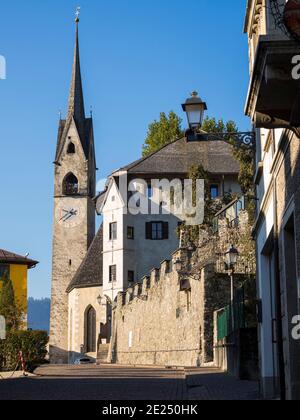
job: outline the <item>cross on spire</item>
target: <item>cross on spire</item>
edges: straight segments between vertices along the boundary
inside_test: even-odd
[[[80,21],[79,17],[80,15],[81,7],[79,6],[76,8],[76,12],[75,13],[76,17],[75,22],[78,23]]]

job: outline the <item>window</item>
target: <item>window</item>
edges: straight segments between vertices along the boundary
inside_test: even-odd
[[[10,274],[10,266],[8,265],[0,265],[0,279],[9,278]]]
[[[132,240],[134,240],[134,227],[128,226],[127,229],[127,239]]]
[[[148,184],[147,189],[147,196],[150,200],[151,199],[153,195],[153,191],[152,186],[151,184]]]
[[[75,146],[73,142],[70,142],[68,146],[67,153],[68,154],[75,154],[76,151]]]
[[[117,238],[117,224],[115,221],[114,223],[110,223],[109,230],[109,239],[112,240],[116,240]]]
[[[217,185],[211,185],[210,190],[211,198],[213,199],[217,199],[215,198],[219,197],[219,186]]]
[[[148,222],[150,223],[146,223],[146,239],[151,240],[165,240],[169,238],[169,226],[167,222]]]
[[[79,190],[79,185],[78,180],[75,176],[75,175],[71,173],[72,174],[67,175],[64,181],[63,186],[63,191],[65,195],[74,195],[78,194]]]
[[[128,271],[128,283],[134,283],[135,275],[134,271]]]
[[[94,308],[90,306],[86,311],[85,314],[85,351],[88,353],[92,353],[96,352],[96,312]]]
[[[109,267],[109,282],[111,283],[116,282],[117,266],[115,265],[113,265]]]

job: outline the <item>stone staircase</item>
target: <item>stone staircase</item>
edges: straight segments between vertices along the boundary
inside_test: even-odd
[[[111,345],[107,344],[100,344],[98,349],[97,358],[97,363],[98,365],[102,364],[106,364],[108,363],[107,358],[108,360],[109,346]]]

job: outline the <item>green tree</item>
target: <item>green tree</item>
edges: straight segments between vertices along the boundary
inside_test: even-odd
[[[168,116],[164,112],[160,113],[160,117],[159,121],[155,120],[154,122],[149,125],[148,130],[147,136],[145,142],[143,146],[143,157],[145,157],[154,152],[155,152],[164,146],[179,138],[183,135],[183,131],[181,125],[183,120],[178,116],[172,111],[171,111]]]
[[[223,119],[218,120],[217,122],[215,118],[212,118],[206,117],[203,122],[202,126],[202,130],[208,133],[226,133],[224,132],[231,133],[238,132],[238,129],[234,121],[230,120],[226,122],[223,121]]]
[[[15,298],[13,286],[11,279],[7,276],[2,279],[2,288],[0,296],[0,314],[5,317],[6,321],[7,331],[16,330],[20,327],[22,315],[22,311],[18,304],[16,303]]]

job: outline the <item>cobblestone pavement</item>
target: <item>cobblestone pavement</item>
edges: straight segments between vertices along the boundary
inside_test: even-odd
[[[215,369],[192,369],[190,370],[186,370],[186,383],[188,391],[187,395],[189,400],[259,400],[259,390],[257,382],[243,381],[238,380]]]
[[[46,366],[39,369],[35,372],[37,376],[28,378],[5,380],[0,380],[0,400],[90,400],[111,401],[116,400],[127,401],[142,400],[150,401],[207,400],[249,400],[258,399],[257,385],[254,383],[237,381],[215,370],[196,369],[192,370],[156,368],[113,366]]]

